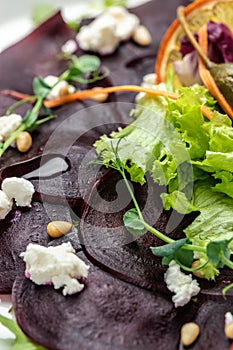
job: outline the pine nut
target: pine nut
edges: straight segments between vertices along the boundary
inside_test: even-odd
[[[192,272],[196,277],[204,279],[205,277],[200,270],[196,270],[198,271],[194,271]],[[192,266],[190,267],[194,268],[198,267],[200,264],[200,260],[195,260],[192,264]]]
[[[69,94],[69,85],[67,84],[63,84],[65,85],[61,85],[61,87],[59,89],[59,97],[65,96]]]
[[[185,324],[184,324],[181,329],[181,341],[184,346],[188,346],[192,344],[197,338],[199,336],[200,330],[199,326],[195,323],[194,322],[190,322]]]
[[[95,95],[91,97],[91,99],[97,102],[103,103],[104,102],[107,100],[109,95],[108,94],[103,92],[104,93],[100,93]],[[95,87],[91,90],[95,90],[100,89],[103,87]]]
[[[31,147],[32,145],[32,139],[31,135],[27,131],[23,131],[18,134],[16,138],[16,145],[18,150],[23,153],[27,152]]]
[[[151,34],[150,33],[146,27],[142,25],[139,25],[135,30],[132,36],[132,38],[134,41],[136,43],[141,46],[149,46],[151,44],[152,40]]]
[[[63,221],[52,221],[54,222],[50,222],[47,226],[47,232],[50,237],[54,238],[58,238],[66,234],[71,230],[72,226],[73,225],[69,222]]]
[[[229,339],[233,340],[233,322],[228,323],[225,327],[225,334]]]

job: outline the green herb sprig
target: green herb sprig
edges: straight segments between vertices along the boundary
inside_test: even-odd
[[[100,72],[101,61],[97,56],[91,55],[84,55],[80,57],[69,54],[63,54],[60,58],[68,60],[69,68],[60,75],[57,82],[51,87],[40,77],[35,77],[33,81],[33,89],[34,95],[25,98],[15,103],[8,108],[5,113],[8,116],[16,110],[20,106],[29,102],[33,102],[33,108],[26,113],[21,124],[9,137],[6,141],[0,144],[0,157],[4,154],[7,149],[13,144],[20,132],[25,131],[32,131],[39,127],[42,124],[56,117],[51,112],[51,110],[44,107],[44,101],[53,88],[61,81],[66,81],[69,83],[89,84],[105,78],[110,73],[106,67],[102,67]],[[40,118],[40,112],[43,107],[44,111],[44,118]]]
[[[137,236],[143,234],[148,231],[167,244],[150,248],[152,252],[155,256],[159,256],[163,258],[162,263],[168,265],[173,259],[184,270],[190,272],[201,270],[209,263],[214,264],[218,269],[227,266],[233,270],[233,263],[230,259],[231,253],[229,246],[230,243],[233,239],[228,240],[210,241],[206,247],[194,245],[186,237],[178,240],[174,240],[165,235],[147,223],[144,219],[141,210],[127,178],[123,164],[119,156],[118,151],[119,144],[122,139],[119,139],[115,148],[111,142],[112,150],[114,154],[113,160],[109,163],[108,167],[114,169],[120,173],[124,181],[128,191],[134,204],[134,208],[127,211],[123,217],[124,224],[127,230],[132,234]],[[194,251],[207,255],[207,261],[204,263],[194,268],[191,267],[192,263],[194,260]],[[101,159],[94,163],[105,165]]]

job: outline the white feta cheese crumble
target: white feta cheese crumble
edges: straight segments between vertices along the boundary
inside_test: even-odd
[[[227,325],[233,322],[233,316],[231,312],[227,312],[225,315],[225,325]]]
[[[193,281],[191,274],[187,275],[182,272],[181,273],[180,266],[173,260],[172,260],[169,265],[168,269],[165,274],[165,281],[169,290],[175,293],[175,294],[172,298],[173,303],[174,301],[175,307],[182,306],[183,306],[189,302],[193,296],[197,295],[199,293],[200,289],[198,282],[194,279]]]
[[[109,15],[115,20],[116,24],[116,35],[119,39],[121,41],[125,41],[130,39],[133,33],[136,28],[140,23],[140,22],[139,18],[135,15],[128,12],[126,8],[119,6],[112,6],[105,12]]]
[[[76,41],[71,39],[67,41],[66,41],[62,47],[61,46],[61,50],[63,53],[74,54],[78,47]]]
[[[0,117],[0,142],[4,142],[7,138],[9,138],[14,131],[20,126],[22,122],[22,118],[20,115],[16,114],[11,114],[8,116],[4,116]]]
[[[46,98],[49,100],[57,99],[58,98],[75,92],[76,90],[76,88],[72,85],[68,84],[68,82],[64,80],[58,82],[59,78],[58,77],[53,75],[50,75],[44,78],[45,83],[51,87],[52,88]]]
[[[76,37],[79,44],[80,48],[87,51],[91,51],[98,52],[103,55],[111,54],[115,51],[120,42],[130,39],[135,29],[139,24],[139,20],[137,16],[128,12],[124,7],[116,6],[110,8],[101,14],[93,21],[88,25],[82,27]]]
[[[142,81],[141,86],[147,88],[153,88],[155,86],[156,78],[156,74],[154,73],[149,73],[144,76]],[[144,92],[141,92],[137,94],[135,98],[136,103],[138,103],[140,99],[146,95]]]
[[[9,197],[4,192],[0,190],[0,220],[4,219],[11,210],[12,208],[13,203],[11,199],[7,198]]]
[[[73,294],[82,291],[85,286],[76,279],[83,277],[87,277],[89,268],[76,254],[70,242],[53,247],[45,247],[35,244],[30,243],[27,247],[26,251],[20,255],[24,259],[26,266],[25,276],[31,279],[35,283],[39,285],[53,284],[55,289],[63,287],[63,294],[64,296]]]
[[[34,188],[33,184],[29,181],[23,178],[11,177],[4,179],[2,183],[2,189],[10,200],[15,199],[16,203],[16,205],[21,206],[29,206],[31,203],[32,197],[35,191]]]

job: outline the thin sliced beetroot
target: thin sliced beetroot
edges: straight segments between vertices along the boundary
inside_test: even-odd
[[[196,350],[204,350],[208,349],[223,350],[230,350],[230,342],[225,335],[224,331],[225,321],[225,314],[228,312],[232,312],[233,308],[233,303],[228,301],[220,301],[216,302],[209,300],[201,305],[194,320],[200,327],[200,335],[196,342],[189,349]]]
[[[150,246],[156,246],[164,244],[149,232],[138,238],[134,238],[126,230],[123,223],[123,214],[133,205],[127,201],[127,189],[124,187],[119,188],[116,192],[117,184],[121,179],[120,175],[113,171],[109,171],[100,178],[94,185],[86,197],[86,202],[83,207],[82,216],[79,233],[80,233],[80,240],[86,255],[92,262],[104,270],[123,280],[156,292],[169,293],[164,280],[164,274],[166,267],[162,265],[160,257],[155,257],[150,250]],[[134,192],[143,211],[144,218],[157,229],[161,232],[175,239],[182,237],[182,229],[188,225],[198,214],[186,215],[183,219],[180,215],[164,211],[159,196],[162,189],[159,187],[149,182],[147,186],[134,186]],[[223,300],[222,289],[232,283],[233,273],[230,269],[224,268],[216,279],[216,281],[198,280],[201,290],[199,296],[201,300],[211,299],[214,300]],[[228,296],[232,301],[233,295],[233,290],[228,291]]]
[[[148,233],[138,238],[134,237],[127,232],[123,223],[123,215],[132,205],[127,190],[122,182],[120,175],[115,172],[111,171],[101,177],[96,183],[86,197],[86,203],[83,210],[82,219],[80,226],[80,240],[89,259],[100,267],[111,273],[115,276],[132,283],[151,290],[168,293],[164,280],[164,273],[166,268],[161,264],[161,258],[155,257],[150,250],[150,246],[155,246],[163,244],[156,237]],[[192,217],[188,216],[182,222],[182,217],[163,210],[161,201],[159,196],[162,190],[159,186],[149,182],[147,186],[134,185],[135,195],[143,210],[143,214],[146,220],[163,233],[166,233],[175,238],[181,237],[182,232],[181,227],[188,223]],[[116,190],[118,186],[118,194]]]
[[[101,270],[91,268],[88,278],[88,284],[82,293],[71,296],[63,297],[60,291],[55,291],[52,286],[37,286],[22,276],[18,276],[15,282],[13,290],[13,305],[17,321],[24,332],[34,341],[50,349],[57,350],[128,350],[132,349],[139,350],[169,349],[174,350],[178,348],[179,340],[179,331],[182,324],[190,320],[194,314],[195,307],[192,303],[181,309],[175,309],[172,303],[165,298],[156,294],[126,283],[114,278]]]
[[[19,256],[26,248],[29,243],[36,243],[46,246],[50,240],[46,230],[47,225],[50,221],[57,220],[62,220],[71,221],[68,208],[59,205],[52,205],[46,204],[46,208],[42,203],[33,202],[31,208],[16,208],[10,212],[4,220],[1,220],[0,247],[0,293],[10,293],[18,270],[23,261]]]
[[[49,74],[59,74],[66,69],[67,65],[64,61],[58,60],[57,55],[60,51],[62,44],[67,40],[75,37],[75,32],[69,29],[64,22],[59,12],[58,13],[36,29],[33,33],[15,45],[3,52],[0,56],[0,90],[11,89],[17,90],[24,93],[32,94],[32,81],[34,77],[38,75],[45,76]],[[110,71],[109,77],[103,81],[97,82],[96,85],[101,86],[128,84],[140,84],[143,76],[154,71],[154,63],[157,49],[163,34],[173,18],[175,18],[175,9],[181,3],[184,5],[188,4],[188,0],[181,1],[177,0],[167,0],[167,4],[165,8],[162,0],[156,0],[137,8],[132,11],[138,15],[142,23],[146,25],[152,33],[153,41],[149,47],[141,47],[130,41],[123,43],[113,55],[105,57],[101,57],[102,62]],[[33,138],[33,147],[25,154],[20,154],[16,149],[9,149],[1,159],[0,164],[1,167],[9,165],[35,156],[42,153],[45,144],[53,131],[68,117],[74,113],[90,106],[96,105],[96,102],[88,100],[84,102],[77,102],[55,109],[56,119],[49,122],[42,126],[32,134]],[[108,101],[112,102],[117,101],[134,102],[135,93],[127,93],[111,94]],[[0,95],[0,115],[3,115],[6,109],[15,101],[12,98]],[[31,106],[27,105],[19,109],[19,113],[24,113]],[[79,49],[76,54],[80,55],[85,53]],[[64,139],[62,134],[60,140]]]

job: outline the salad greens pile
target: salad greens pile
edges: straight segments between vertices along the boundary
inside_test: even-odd
[[[232,215],[233,205],[233,131],[230,119],[216,110],[216,102],[205,87],[196,84],[191,87],[183,87],[179,89],[180,97],[176,102],[164,97],[153,97],[146,95],[140,99],[138,104],[130,116],[135,118],[129,126],[112,133],[109,137],[104,135],[95,143],[96,151],[104,165],[118,170],[127,182],[126,171],[132,181],[144,184],[147,176],[152,176],[155,183],[167,186],[161,197],[165,210],[173,209],[182,214],[198,211],[199,215],[184,231],[187,238],[175,241],[160,237],[166,244],[165,246],[152,248],[153,254],[165,257],[162,262],[167,263],[173,258],[186,270],[190,272],[194,256],[200,260],[201,273],[208,279],[214,279],[219,273],[219,269],[226,265],[233,269],[233,264],[230,260],[230,256],[233,251],[233,219]],[[141,234],[147,230],[158,236],[155,229],[151,227],[144,221],[133,194],[131,194],[135,208],[125,214],[124,221],[126,226],[132,234],[132,226],[138,228],[142,227]],[[199,108],[203,105],[215,112],[211,121],[205,119]]]

